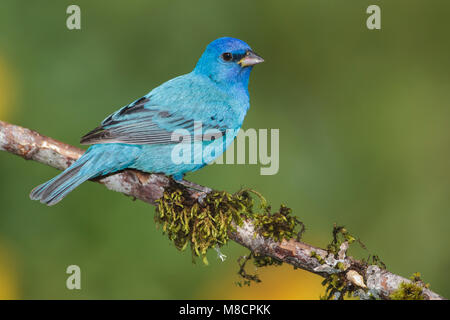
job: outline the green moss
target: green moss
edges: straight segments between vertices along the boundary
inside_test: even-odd
[[[253,216],[254,225],[260,234],[265,237],[271,238],[276,241],[281,241],[284,239],[290,239],[297,235],[296,228],[301,223],[296,217],[291,215],[292,210],[283,205],[282,204],[277,212],[273,213],[270,212],[270,207],[263,208],[266,212],[263,214],[257,214]]]
[[[277,266],[282,265],[282,261],[278,260],[268,256],[258,255],[254,255],[253,260],[254,265],[259,268],[260,267],[272,266],[273,265]]]
[[[317,254],[315,251],[311,251],[310,256],[317,259],[318,261],[321,265],[325,264],[325,260],[323,259],[321,255]]]
[[[428,288],[429,288],[430,285],[429,284],[425,284],[421,278],[421,276],[420,272],[417,272],[411,275],[410,280],[416,283],[420,283],[423,287]]]
[[[336,266],[339,270],[344,271],[346,270],[346,268],[344,264],[340,262],[339,261],[336,265]]]
[[[346,293],[350,293],[347,287],[347,282],[343,274],[338,274],[331,274],[326,278],[322,281],[322,285],[325,286],[325,294],[319,298],[322,300],[327,300],[336,299],[343,300]]]
[[[208,194],[201,202],[193,201],[183,188],[175,189],[165,191],[161,199],[157,200],[157,209],[155,213],[155,220],[157,224],[162,226],[163,231],[179,250],[185,250],[189,244],[193,257],[199,257],[207,264],[206,254],[209,249],[222,246],[228,242],[230,232],[234,231],[235,225],[241,225],[245,219],[249,218],[253,220],[256,232],[266,237],[279,241],[298,235],[295,228],[302,223],[290,214],[292,210],[282,205],[278,211],[273,213],[262,195],[253,190],[242,190],[234,194],[223,191],[214,191]],[[278,264],[273,258],[258,256],[254,263],[259,266]],[[261,212],[254,212],[254,200],[251,195],[256,195],[259,200]]]
[[[413,282],[411,283],[404,282],[400,284],[398,289],[392,293],[389,297],[392,300],[424,300],[423,289],[422,287],[417,284]]]
[[[332,253],[336,256],[338,253],[340,249],[341,244],[346,241],[347,241],[349,245],[355,242],[356,238],[349,233],[346,228],[342,226],[338,226],[335,224],[333,228],[333,237],[332,241],[327,247],[327,251]]]
[[[346,294],[349,298],[354,294],[355,290],[361,290],[361,288],[357,287],[345,278],[345,274],[347,270],[345,265],[341,262],[337,262],[335,268],[340,271],[326,276],[325,280],[322,283],[325,288],[325,293],[320,299],[343,299]],[[346,242],[350,245],[357,242],[364,250],[367,250],[364,244],[358,239],[351,235],[347,229],[342,226],[337,226],[336,223],[333,227],[331,243],[327,245],[327,252],[333,254],[336,259],[338,258],[338,254],[341,249],[341,245]],[[358,273],[363,274],[365,269],[371,264],[375,264],[385,269],[384,263],[375,255],[369,255],[367,261],[363,259],[359,265],[354,265],[352,266]],[[325,264],[325,260],[321,256],[314,252],[311,252],[311,256],[316,258],[320,264]]]
[[[239,257],[237,261],[239,265],[239,267],[238,274],[241,279],[241,281],[237,281],[236,284],[241,287],[244,286],[249,286],[253,282],[257,283],[261,282],[258,275],[256,274],[250,274],[246,272],[245,268],[247,263],[254,258],[254,253],[250,252],[249,255]]]
[[[392,300],[424,300],[425,298],[423,294],[423,288],[429,288],[429,284],[426,284],[422,281],[420,272],[415,272],[410,278],[411,282],[402,282],[399,286],[399,288],[392,293],[389,297]]]
[[[162,226],[163,231],[174,244],[177,249],[185,250],[189,244],[194,257],[201,257],[206,265],[207,264],[206,255],[208,249],[224,245],[230,239],[228,234],[233,228],[231,223],[242,224],[243,218],[250,213],[253,205],[252,200],[247,192],[241,192],[234,195],[224,192],[212,192],[206,196],[202,203],[194,202],[181,190],[165,191],[163,197],[157,201],[158,206],[155,215],[155,222]]]

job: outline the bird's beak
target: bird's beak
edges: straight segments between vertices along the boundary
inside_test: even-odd
[[[238,63],[241,67],[253,66],[254,65],[264,62],[264,59],[258,55],[254,52],[249,50],[246,54]]]

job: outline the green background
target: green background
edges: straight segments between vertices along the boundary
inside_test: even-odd
[[[215,188],[234,192],[242,186],[258,189],[275,206],[287,204],[307,226],[306,241],[322,247],[330,241],[333,222],[343,224],[363,241],[370,251],[379,255],[391,271],[407,277],[418,270],[434,290],[450,298],[450,234],[448,230],[450,219],[450,138],[449,23],[450,1],[316,1],[42,1],[1,0],[0,5],[0,119],[31,128],[59,140],[78,146],[79,139],[113,111],[139,97],[166,80],[191,71],[207,44],[220,36],[233,36],[248,42],[267,62],[254,68],[250,83],[251,106],[243,128],[280,128],[280,170],[276,176],[260,176],[258,165],[214,165],[188,175],[187,179]],[[122,298],[168,299],[199,298],[317,298],[322,291],[319,278],[289,267],[271,268],[263,272],[261,284],[246,288],[236,288],[237,258],[247,251],[233,243],[222,249],[229,258],[222,264],[212,251],[209,256],[210,265],[192,264],[189,252],[179,253],[156,228],[153,219],[154,207],[109,191],[99,184],[85,183],[55,207],[48,207],[28,199],[29,190],[57,174],[56,170],[34,162],[27,162],[7,153],[0,153],[0,297],[33,299]],[[82,273],[82,291],[68,291],[65,286],[67,265],[80,265]],[[366,9],[371,3],[381,6],[382,29],[371,31],[366,28]],[[81,7],[82,30],[67,30],[66,25],[66,7],[74,3]],[[361,258],[369,253],[356,250]]]

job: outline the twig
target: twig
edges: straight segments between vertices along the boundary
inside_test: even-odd
[[[333,274],[343,274],[355,288],[367,289],[359,290],[361,298],[369,298],[368,292],[373,297],[388,299],[391,294],[400,288],[402,283],[412,283],[408,279],[401,277],[375,265],[368,265],[345,255],[347,247],[343,247],[337,259],[327,251],[296,240],[277,242],[269,238],[265,238],[257,233],[251,220],[246,220],[242,226],[237,226],[236,231],[230,234],[231,239],[249,249],[255,254],[268,256],[302,269],[327,278]],[[32,130],[0,121],[0,149],[19,156],[27,160],[33,160],[62,170],[66,168],[83,154],[83,150],[42,135]],[[127,170],[95,180],[110,189],[138,199],[153,205],[163,194],[164,190],[170,186],[172,179],[160,174],[149,174],[133,170]],[[212,190],[190,182],[188,188],[190,196],[194,199],[204,196]],[[423,286],[422,296],[425,300],[440,300],[444,298]]]

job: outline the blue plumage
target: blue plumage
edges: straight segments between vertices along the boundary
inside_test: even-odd
[[[151,91],[143,97],[120,109],[105,119],[100,126],[83,136],[80,143],[93,145],[76,162],[59,175],[34,189],[30,195],[31,199],[50,205],[57,203],[76,187],[86,180],[128,168],[132,168],[146,172],[163,173],[180,180],[185,173],[197,170],[221,154],[229,146],[242,124],[249,106],[248,82],[252,66],[263,61],[245,42],[232,38],[220,38],[209,44],[192,72],[168,81]],[[209,146],[214,150],[208,157],[200,157],[200,161],[196,161],[194,152],[190,157],[190,161],[178,162],[173,160],[174,148],[179,143],[172,138],[174,131],[184,132],[181,137],[190,137],[188,146],[195,146],[200,123],[203,135],[199,143],[205,148]],[[215,136],[219,133],[219,138],[211,141],[204,136],[210,131]]]

